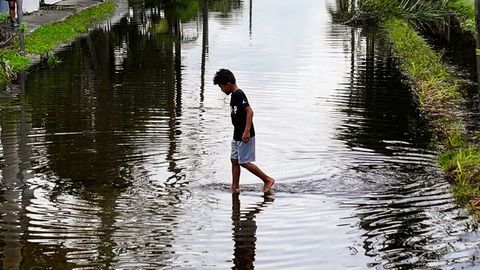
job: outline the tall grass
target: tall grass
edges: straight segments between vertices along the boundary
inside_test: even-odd
[[[422,38],[404,21],[400,19],[390,19],[383,24],[387,32],[389,39],[393,41],[392,45],[395,52],[402,59],[401,64],[401,68],[416,84],[417,89],[420,90],[419,97],[422,104],[426,103],[430,106],[440,105],[453,99],[457,96],[458,88],[453,82],[453,79],[443,64],[439,55],[428,45],[426,41]]]
[[[479,166],[480,162],[480,151],[479,147],[469,146],[465,148],[451,149],[441,154],[439,158],[439,163],[448,176],[455,180],[455,185],[453,188],[453,192],[458,202],[464,205],[480,195],[480,184],[479,180],[480,174],[480,170]]]
[[[360,0],[358,4],[360,17],[377,18],[380,20],[392,18],[397,18],[402,19],[408,22],[412,25],[418,28],[431,28],[440,29],[448,25],[450,17],[453,13],[450,7],[453,3],[460,0]]]

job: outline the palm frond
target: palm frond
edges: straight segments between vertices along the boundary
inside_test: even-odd
[[[442,28],[446,26],[452,13],[448,7],[457,0],[358,0],[358,6],[359,12],[355,15],[358,17],[365,16],[370,18],[380,14],[380,17],[391,16],[405,19],[411,24],[420,28]],[[362,20],[362,18],[357,18],[358,20]]]
[[[400,0],[399,7],[400,14],[399,15],[414,25],[421,28],[441,28],[445,27],[448,23],[451,13],[448,5],[451,0]]]

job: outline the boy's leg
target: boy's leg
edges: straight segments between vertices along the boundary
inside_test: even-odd
[[[252,163],[246,163],[240,165],[245,168],[258,177],[264,182],[263,191],[265,192],[269,192],[272,186],[274,185],[275,181],[274,179],[264,173],[259,167]]]
[[[231,191],[235,193],[239,191],[239,186],[240,170],[240,166],[238,162],[239,148],[240,144],[241,143],[234,140],[232,140],[231,145],[231,156],[230,156],[232,167],[232,178]]]
[[[231,191],[234,192],[238,192],[239,188],[240,170],[240,165],[238,164],[238,160],[232,159],[231,158],[232,168],[232,178]]]
[[[255,161],[255,137],[251,137],[249,142],[240,144],[238,156],[239,156],[239,162],[241,166],[245,168],[258,177],[264,182],[263,191],[268,193],[273,185],[274,185],[275,181],[274,179],[267,175],[257,166],[253,163],[251,163]]]

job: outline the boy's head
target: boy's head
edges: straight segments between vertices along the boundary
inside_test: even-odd
[[[227,95],[233,92],[236,87],[236,80],[234,75],[230,70],[226,69],[221,69],[216,72],[216,73],[213,79],[214,85],[219,85],[220,89]]]

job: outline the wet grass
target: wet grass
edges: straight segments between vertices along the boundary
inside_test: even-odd
[[[91,27],[111,16],[115,8],[114,2],[106,2],[83,10],[67,18],[63,21],[41,26],[33,32],[25,36],[25,51],[29,54],[45,55],[62,45],[70,42],[75,38],[84,33]],[[21,54],[18,48],[18,41],[9,49],[4,49],[0,50],[0,62],[5,67],[14,71],[26,70],[30,66],[31,62],[28,56]],[[18,31],[25,31],[28,26],[22,25]]]
[[[463,147],[451,149],[441,154],[439,158],[439,163],[447,175],[449,177],[455,181],[455,185],[453,188],[453,192],[457,201],[464,206],[472,200],[478,200],[478,196],[480,195],[480,184],[479,180],[480,172],[480,149],[476,146],[471,145]]]

